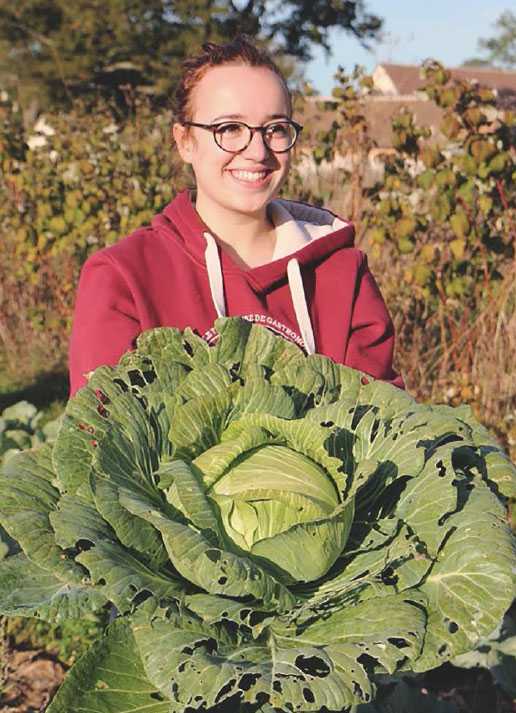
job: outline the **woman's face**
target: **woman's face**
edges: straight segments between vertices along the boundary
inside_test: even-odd
[[[256,132],[247,148],[236,154],[225,152],[215,142],[212,132],[196,127],[186,128],[176,123],[174,127],[174,135],[182,159],[191,164],[196,178],[198,210],[202,207],[202,215],[213,215],[213,212],[227,211],[250,215],[263,216],[268,202],[277,194],[289,170],[289,153],[274,153],[266,147],[261,134]],[[261,126],[275,119],[290,118],[289,103],[286,90],[280,78],[268,68],[243,65],[225,65],[209,69],[192,91],[193,106],[191,120],[198,123],[211,124],[233,119],[241,121],[253,126]]]

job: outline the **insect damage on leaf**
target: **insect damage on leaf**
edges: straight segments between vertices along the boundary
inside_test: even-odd
[[[505,497],[515,494],[515,470],[496,443],[463,410],[419,404],[401,390],[319,356],[311,357],[262,327],[235,318],[216,321],[219,341],[211,348],[193,333],[163,328],[142,334],[135,349],[115,367],[100,367],[68,405],[55,444],[10,458],[0,480],[0,523],[22,550],[0,562],[0,607],[3,612],[54,617],[81,616],[110,602],[120,614],[92,654],[75,664],[48,713],[61,713],[69,705],[103,712],[133,710],[144,704],[149,711],[232,709],[250,712],[263,705],[282,711],[338,711],[374,699],[376,674],[427,670],[471,649],[497,626],[512,600],[513,541],[505,520]]]

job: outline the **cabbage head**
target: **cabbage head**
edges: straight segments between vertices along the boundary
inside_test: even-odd
[[[165,328],[145,332],[117,367],[96,369],[85,388],[69,401],[55,444],[17,454],[6,462],[0,482],[0,523],[22,549],[0,562],[0,613],[58,620],[82,617],[109,605],[119,612],[102,639],[73,667],[47,713],[89,713],[218,711],[223,713],[341,711],[373,701],[379,677],[404,671],[423,672],[471,649],[498,626],[514,595],[515,550],[506,515],[506,499],[515,496],[515,469],[495,440],[473,419],[469,409],[419,404],[401,390],[318,355],[311,356],[259,326],[237,319],[218,320],[219,342],[211,347],[192,332]]]

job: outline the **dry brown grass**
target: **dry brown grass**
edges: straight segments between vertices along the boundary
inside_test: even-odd
[[[419,400],[436,403],[446,403],[454,406],[465,403],[470,404],[477,418],[498,436],[514,460],[516,460],[516,266],[512,265],[498,284],[493,286],[491,295],[476,312],[452,300],[433,311],[425,304],[412,298],[403,281],[401,273],[387,255],[374,262],[373,269],[378,278],[394,320],[397,338],[396,363],[404,376],[408,390]]]

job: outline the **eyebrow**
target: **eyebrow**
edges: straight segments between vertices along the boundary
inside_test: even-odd
[[[239,114],[224,114],[213,119],[211,123],[216,123],[228,119],[243,120],[245,115]],[[265,117],[265,122],[275,119],[289,119],[289,116],[285,113],[281,113],[277,114],[272,114]]]

